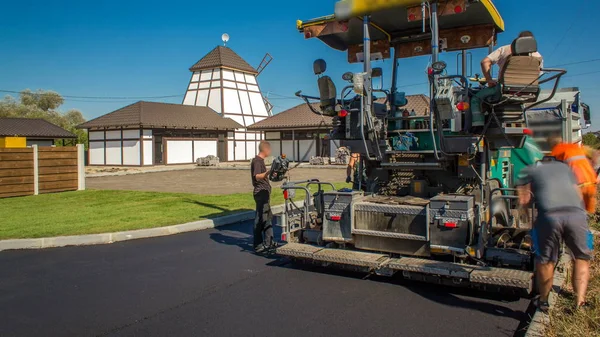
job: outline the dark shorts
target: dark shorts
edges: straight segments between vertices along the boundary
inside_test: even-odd
[[[592,258],[593,244],[593,237],[587,222],[587,214],[582,210],[568,210],[564,211],[557,211],[545,213],[540,212],[534,226],[532,233],[536,258],[536,262],[541,263],[557,262],[561,245],[563,240],[575,259],[589,260]]]

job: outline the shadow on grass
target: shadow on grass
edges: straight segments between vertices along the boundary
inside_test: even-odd
[[[213,213],[198,216],[198,218],[203,219],[212,219],[233,214],[242,212],[253,211],[253,209],[246,208],[242,208],[233,210],[220,206],[213,204],[199,201],[191,199],[185,199],[184,202],[211,209],[216,211]]]

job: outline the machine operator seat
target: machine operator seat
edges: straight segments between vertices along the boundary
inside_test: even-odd
[[[486,102],[495,113],[501,122],[524,122],[525,117],[523,114],[523,104],[537,101],[540,92],[539,81],[541,74],[541,59],[531,55],[537,51],[537,41],[532,37],[522,37],[514,40],[511,46],[512,54],[506,62],[500,74],[501,81],[500,82],[502,95],[499,101]]]
[[[319,59],[313,62],[313,68],[315,75],[320,76],[318,79],[318,85],[320,96],[320,108],[324,115],[329,116],[335,116],[337,113],[335,108],[336,106],[336,102],[337,92],[335,84],[329,76],[321,76],[326,70],[326,63],[323,59]]]
[[[514,40],[512,44],[512,54],[508,59],[504,67],[501,71],[501,80],[503,100],[505,100],[509,103],[529,103],[537,101],[540,91],[539,82],[541,67],[541,59],[531,55],[537,51],[537,41],[532,37],[522,37]]]

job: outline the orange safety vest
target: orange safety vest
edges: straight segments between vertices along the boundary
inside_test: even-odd
[[[551,154],[556,159],[565,163],[571,168],[577,180],[578,185],[581,189],[587,211],[591,213],[595,212],[596,204],[596,191],[597,175],[590,162],[584,149],[580,146],[576,144],[562,143],[554,147]]]

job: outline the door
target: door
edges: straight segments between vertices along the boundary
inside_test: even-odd
[[[154,155],[155,153],[154,160],[154,164],[156,165],[160,164],[164,164],[163,155],[163,137],[161,136],[156,136],[155,134],[154,139]]]

